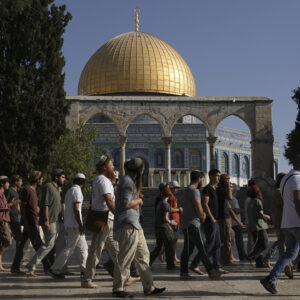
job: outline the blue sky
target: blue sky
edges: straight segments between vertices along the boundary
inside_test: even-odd
[[[66,75],[65,89],[68,95],[77,95],[77,87],[82,69],[92,54],[107,41],[119,34],[134,30],[134,7],[140,7],[140,30],[153,34],[169,43],[182,55],[189,65],[195,78],[197,89],[197,96],[267,96],[274,100],[273,111],[274,137],[281,139],[281,153],[286,142],[286,136],[293,128],[297,112],[296,105],[291,99],[292,90],[300,86],[300,26],[299,22],[300,0],[155,0],[55,0],[55,4],[66,4],[68,11],[72,13],[73,18],[66,29],[63,51],[66,61],[65,71]],[[235,117],[231,117],[222,122],[223,125],[237,129],[248,129],[244,123]],[[287,171],[290,167],[281,155],[281,171]]]

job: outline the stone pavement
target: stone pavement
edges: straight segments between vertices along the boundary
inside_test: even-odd
[[[229,299],[268,299],[270,296],[273,299],[300,299],[300,272],[296,273],[293,280],[288,279],[282,274],[279,281],[278,287],[279,291],[279,295],[271,295],[260,285],[259,280],[267,274],[267,269],[255,269],[246,262],[242,262],[237,266],[226,268],[230,273],[217,280],[211,280],[205,275],[201,276],[197,275],[195,281],[179,281],[179,269],[174,271],[167,271],[166,266],[157,259],[153,266],[153,274],[156,287],[166,287],[167,291],[158,298],[167,299],[220,299],[224,298]],[[0,299],[91,299],[116,299],[111,296],[112,280],[104,269],[98,269],[95,282],[102,287],[99,289],[84,289],[80,287],[79,269],[76,263],[76,257],[75,255],[70,259],[69,270],[76,274],[72,276],[68,276],[65,280],[55,280],[43,273],[40,265],[38,269],[39,278],[26,277],[26,275],[0,274]],[[127,288],[127,291],[135,295],[135,299],[157,299],[158,297],[153,298],[143,297],[142,286],[140,282]],[[13,246],[4,255],[4,266],[9,268],[14,254]],[[151,236],[147,239],[150,250],[154,248],[154,237]],[[183,239],[179,239],[178,253],[181,253]],[[103,261],[108,258],[104,254]],[[275,240],[272,235],[270,241]],[[27,253],[29,257],[33,253]]]

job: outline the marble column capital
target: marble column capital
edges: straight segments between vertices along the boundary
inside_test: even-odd
[[[169,147],[171,144],[173,140],[173,138],[171,137],[162,137],[161,139],[163,143],[166,147]]]
[[[118,144],[119,142],[120,146],[124,146],[126,143],[128,139],[128,137],[126,136],[119,135],[118,138]]]
[[[208,143],[211,144],[215,144],[218,138],[219,137],[213,136],[208,136],[207,139]]]

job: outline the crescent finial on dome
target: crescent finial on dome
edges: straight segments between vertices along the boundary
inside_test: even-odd
[[[140,7],[139,9],[138,7],[134,9],[135,15],[135,31],[138,32],[139,30],[139,19]]]

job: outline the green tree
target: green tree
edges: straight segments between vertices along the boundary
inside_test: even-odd
[[[34,168],[44,170],[49,161],[49,156],[54,145],[66,129],[65,120],[69,107],[65,98],[63,69],[65,62],[62,53],[63,40],[62,36],[71,17],[65,10],[65,6],[56,6],[53,0],[0,0],[0,103],[1,107],[0,112],[0,151],[1,155],[0,166],[1,173],[7,174],[18,173],[25,175]]]
[[[75,173],[84,173],[87,179],[84,193],[88,195],[91,191],[91,184],[93,180],[95,171],[94,164],[94,158],[99,158],[101,154],[105,153],[107,150],[95,145],[97,134],[97,128],[89,128],[82,125],[75,131],[69,131],[61,137],[54,146],[53,150],[50,155],[50,160],[45,172],[46,181],[51,181],[51,173],[54,168],[62,168],[66,173],[67,180],[64,186],[64,191],[66,191],[72,184]]]
[[[297,105],[298,111],[295,123],[295,127],[287,136],[287,144],[285,148],[285,155],[291,164],[292,163],[295,156],[295,155],[300,153],[300,87],[298,87],[298,88],[294,90],[294,94],[292,98],[295,102]]]

